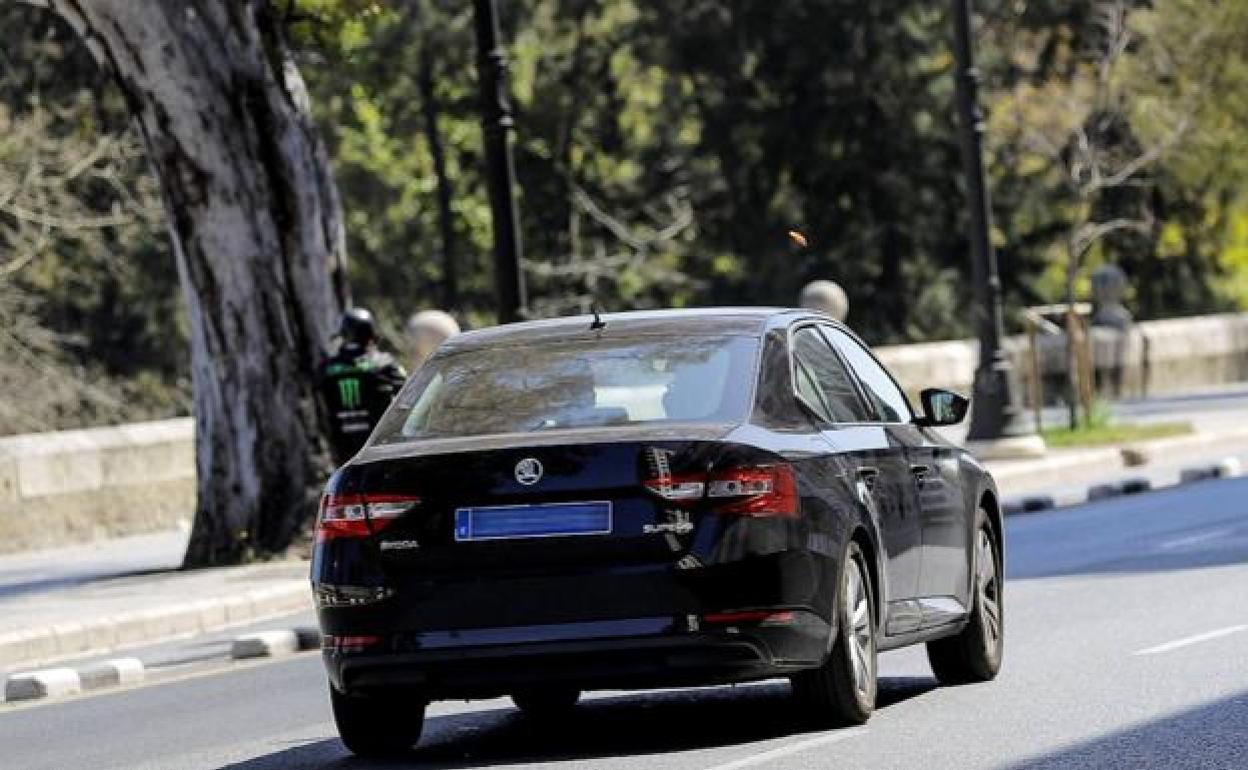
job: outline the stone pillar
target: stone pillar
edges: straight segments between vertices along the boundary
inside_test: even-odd
[[[1093,353],[1099,348],[1107,354],[1108,361],[1094,361],[1093,368],[1098,374],[1104,365],[1105,376],[1097,383],[1098,391],[1115,398],[1122,396],[1126,353],[1134,327],[1133,316],[1122,302],[1129,284],[1125,273],[1119,266],[1108,264],[1095,269],[1091,277],[1093,304],[1091,322],[1094,340],[1108,338],[1105,344],[1093,346]]]
[[[1093,298],[1092,325],[1112,328],[1126,332],[1133,324],[1133,316],[1124,306],[1122,301],[1128,287],[1126,274],[1120,267],[1111,264],[1099,267],[1093,272],[1091,279]]]
[[[440,310],[424,310],[413,315],[408,321],[405,328],[408,346],[411,357],[411,371],[418,369],[443,341],[460,332],[460,327],[453,317]]]
[[[848,298],[841,286],[833,281],[820,279],[810,282],[802,289],[799,301],[802,308],[818,311],[842,322],[846,319],[848,311]]]

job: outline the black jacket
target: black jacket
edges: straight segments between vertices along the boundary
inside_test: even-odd
[[[336,463],[341,464],[358,452],[406,379],[406,373],[391,355],[373,348],[344,343],[334,355],[324,360],[320,368],[320,390],[330,417],[331,429],[330,439]]]

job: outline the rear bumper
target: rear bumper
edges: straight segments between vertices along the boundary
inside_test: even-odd
[[[692,686],[754,680],[780,676],[818,665],[827,649],[831,630],[826,622],[813,613],[795,611],[793,621],[784,625],[725,627],[712,630],[675,630],[687,621],[671,621],[665,633],[597,638],[550,638],[540,641],[500,641],[517,636],[517,629],[480,629],[470,638],[455,640],[452,635],[437,638],[384,640],[384,652],[323,652],[331,682],[342,692],[358,692],[409,687],[432,699],[498,697],[527,687],[561,685],[584,690]],[[527,627],[525,633],[549,636],[587,634],[589,630],[560,627]],[[615,631],[652,624],[657,618],[616,622]],[[427,649],[410,649],[422,643],[431,645]],[[492,635],[498,642],[486,643]]]

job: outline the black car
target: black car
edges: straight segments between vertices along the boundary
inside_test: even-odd
[[[359,755],[401,752],[419,739],[425,706],[430,700],[510,696],[523,711],[544,715],[574,706],[582,690],[700,685],[788,677],[811,712],[841,723],[862,723],[874,709],[877,652],[926,641],[933,670],[945,684],[989,680],[997,673],[1003,652],[1002,521],[994,482],[981,464],[930,428],[960,422],[969,404],[955,393],[927,389],[919,415],[865,345],[844,326],[806,310],[720,309],[629,313],[514,324],[461,335],[448,342],[407,383],[363,450],[332,477],[322,501],[312,571],[334,713],[344,743]]]

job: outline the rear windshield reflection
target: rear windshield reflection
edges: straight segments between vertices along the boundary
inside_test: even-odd
[[[747,415],[756,339],[730,336],[698,336],[679,339],[649,338],[558,342],[529,347],[506,346],[460,351],[431,360],[402,392],[376,432],[375,443],[393,443],[427,438],[480,435],[662,422],[739,422]]]

